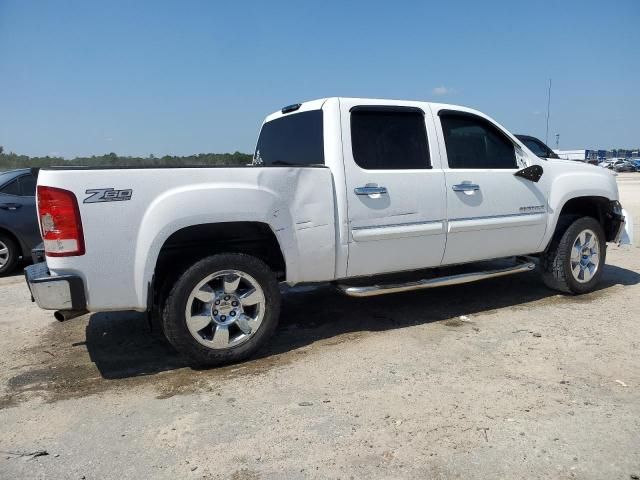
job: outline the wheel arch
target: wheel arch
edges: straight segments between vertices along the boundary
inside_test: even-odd
[[[214,233],[219,233],[222,225],[234,229],[243,228],[247,236],[260,230],[261,238],[269,238],[269,245],[274,245],[273,238],[277,239],[278,249],[284,260],[287,279],[296,278],[299,256],[291,212],[282,194],[266,186],[258,187],[241,182],[233,182],[229,180],[214,189],[208,184],[195,184],[167,190],[151,202],[139,221],[137,236],[133,239],[134,247],[124,253],[130,253],[137,309],[149,309],[152,298],[150,289],[154,286],[157,267],[161,251],[169,246],[175,250],[176,239],[184,246],[189,243],[182,237],[189,236],[199,251],[204,250],[202,243],[196,244],[200,235],[209,240]],[[206,252],[210,255],[222,250],[215,248]],[[238,234],[229,233],[224,236],[226,240]]]
[[[191,225],[179,229],[172,233],[163,243],[156,261],[154,272],[162,262],[173,257],[188,258],[198,258],[217,253],[243,253],[252,255],[262,260],[281,278],[286,278],[286,264],[283,252],[277,237],[269,225],[263,222],[255,221],[235,221],[231,222],[217,222]]]
[[[613,210],[615,202],[606,196],[598,195],[583,195],[569,198],[565,200],[560,208],[556,210],[557,214],[554,217],[554,222],[550,237],[545,244],[545,250],[549,244],[554,233],[560,222],[560,218],[564,216],[591,217],[597,220],[602,227],[605,233],[605,240],[609,242],[614,240],[619,224],[619,217]]]
[[[16,233],[9,229],[4,226],[0,226],[0,234],[4,234],[13,240],[18,246],[20,250],[20,255],[23,257],[28,257],[30,253],[25,243],[21,241],[21,239]]]
[[[265,263],[275,274],[278,280],[286,280],[287,272],[287,263],[279,240],[269,224],[258,221],[234,221],[230,222],[215,222],[195,224],[180,228],[172,233],[164,240],[154,263],[150,282],[147,303],[151,306],[157,299],[157,295],[161,295],[165,288],[175,280],[177,276],[197,261],[205,257],[219,253],[243,253],[256,257]]]

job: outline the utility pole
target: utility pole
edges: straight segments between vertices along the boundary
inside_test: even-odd
[[[551,82],[552,84],[551,78],[549,79],[548,94],[547,112],[546,123],[546,127],[545,144],[549,145],[548,144],[549,122],[550,112],[550,108],[551,88]]]

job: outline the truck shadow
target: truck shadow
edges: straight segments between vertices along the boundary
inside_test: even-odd
[[[487,280],[469,284],[369,298],[348,298],[329,285],[285,289],[280,324],[270,344],[245,364],[251,364],[305,347],[319,341],[334,339],[339,343],[342,335],[383,331],[454,319],[462,315],[472,315],[505,308],[526,308],[527,304],[543,300],[586,303],[606,294],[606,290],[616,285],[630,286],[640,283],[640,273],[607,264],[598,291],[582,296],[560,296],[543,285],[537,272],[533,272]],[[86,328],[86,344],[90,357],[104,379],[118,379],[143,376],[187,367],[186,363],[172,348],[157,329],[151,332],[145,314],[133,312],[93,313]]]

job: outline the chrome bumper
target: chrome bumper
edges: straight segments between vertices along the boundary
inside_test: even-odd
[[[26,281],[31,293],[32,301],[36,302],[40,308],[47,310],[86,310],[86,302],[83,282],[80,277],[69,275],[52,276],[45,262],[41,262],[25,268],[25,275]]]

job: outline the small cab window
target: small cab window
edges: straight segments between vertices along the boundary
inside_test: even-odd
[[[24,196],[35,196],[36,184],[36,178],[32,175],[26,175],[19,178],[20,187],[21,195]]]
[[[514,145],[507,137],[488,121],[472,115],[453,113],[439,113],[442,126],[446,148],[449,168],[456,169],[466,168],[471,169],[512,169],[517,168]]]
[[[351,111],[351,138],[353,158],[356,164],[363,169],[371,170],[392,169],[423,169],[430,168],[429,151],[424,116],[423,112],[415,108],[411,108],[357,107]]]
[[[265,165],[269,166],[286,165],[302,166],[307,165],[324,165],[323,124],[323,114],[321,109],[287,115],[268,122],[264,124],[260,133],[253,161],[254,165]]]
[[[20,187],[17,179],[15,179],[0,188],[0,193],[3,194],[18,196],[21,194],[20,189]]]

